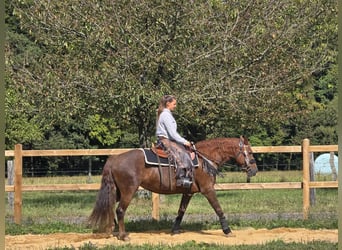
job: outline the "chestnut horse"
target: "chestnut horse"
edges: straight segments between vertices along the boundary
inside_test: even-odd
[[[205,196],[217,215],[221,224],[222,229],[225,235],[229,235],[231,230],[219,203],[214,186],[219,167],[231,159],[235,159],[237,164],[246,172],[248,177],[255,176],[258,170],[256,162],[253,156],[250,144],[246,138],[242,136],[239,138],[219,138],[201,141],[195,144],[195,151],[198,156],[198,166],[193,171],[193,183],[187,188],[176,186],[175,177],[175,171],[170,171],[168,167],[159,168],[145,164],[144,152],[140,149],[134,149],[118,155],[114,155],[109,157],[103,169],[101,185],[94,208],[89,218],[89,221],[93,227],[98,227],[99,232],[113,233],[113,230],[116,223],[114,212],[114,206],[118,201],[119,203],[116,209],[116,214],[119,228],[118,239],[123,240],[130,240],[125,230],[124,219],[125,213],[134,195],[140,186],[147,190],[157,193],[164,194],[172,194],[181,193],[182,197],[177,216],[172,229],[172,233],[180,233],[180,225],[189,202],[193,194],[199,192]],[[165,183],[169,184],[165,188]]]

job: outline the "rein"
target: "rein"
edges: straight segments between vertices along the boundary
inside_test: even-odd
[[[199,155],[201,157],[210,163],[212,164],[210,165],[215,164],[218,166],[220,165],[220,161],[218,161],[214,159],[209,160],[207,154],[206,156],[202,153],[196,149],[194,148],[193,147],[193,151]]]
[[[195,145],[193,145],[192,150],[195,152],[204,159],[210,162],[212,162],[216,164],[218,166],[222,165],[221,164],[221,161],[219,161],[215,159],[207,159],[210,158],[209,156],[199,151],[195,148]],[[241,154],[245,155],[242,149],[243,146],[240,141],[239,148],[240,146],[240,151],[236,154],[235,158],[236,158]]]
[[[193,145],[191,149],[198,155],[203,159],[203,166],[210,175],[215,176],[219,173],[218,170],[218,168],[214,166],[216,165],[218,166],[221,163],[215,160],[209,160],[204,154],[200,152],[196,149],[195,145]]]

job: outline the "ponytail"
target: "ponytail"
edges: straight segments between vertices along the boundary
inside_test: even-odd
[[[157,110],[157,120],[158,120],[161,113],[164,109],[165,107],[166,109],[166,104],[173,101],[175,98],[176,100],[175,96],[171,95],[164,95],[160,100],[158,109]]]

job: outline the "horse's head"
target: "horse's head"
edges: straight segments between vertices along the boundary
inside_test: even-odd
[[[239,146],[239,150],[235,158],[236,162],[241,166],[244,171],[246,171],[248,177],[250,177],[255,176],[258,170],[255,159],[254,158],[252,150],[247,138],[243,136],[240,136]]]

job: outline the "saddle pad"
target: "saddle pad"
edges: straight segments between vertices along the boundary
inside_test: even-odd
[[[149,148],[143,148],[145,149],[140,149],[144,154],[145,158],[145,162],[148,164],[153,165],[159,165],[158,159],[156,154]],[[169,166],[169,163],[168,158],[163,158],[159,157],[160,165],[163,166]],[[198,162],[197,153],[193,161],[193,163],[195,167],[198,167]],[[173,164],[170,165],[173,166]]]

